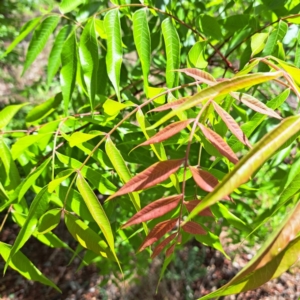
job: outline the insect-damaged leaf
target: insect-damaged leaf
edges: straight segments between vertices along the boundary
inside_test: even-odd
[[[277,277],[298,260],[300,247],[300,238],[298,235],[300,228],[300,220],[299,218],[300,206],[299,202],[293,212],[289,215],[278,229],[273,233],[251,261],[229,282],[218,290],[201,298],[202,299],[209,299],[227,295],[235,294],[257,288],[261,285],[270,280]]]
[[[214,107],[215,110],[222,119],[229,129],[242,143],[246,145],[250,148],[252,147],[246,136],[241,129],[234,119],[232,118],[230,114],[229,114],[221,107],[216,103],[213,100],[212,103]]]
[[[253,147],[239,162],[231,172],[229,172],[212,192],[208,194],[190,214],[187,219],[187,221],[191,219],[195,216],[202,210],[210,206],[229,194],[242,184],[246,182],[255,171],[274,153],[291,137],[300,131],[300,116],[293,116],[284,120]]]
[[[214,77],[208,73],[204,71],[194,68],[187,68],[183,69],[179,69],[175,71],[186,73],[185,74],[193,78],[201,83],[205,83],[209,85],[215,84],[217,83]]]
[[[205,235],[206,233],[206,232],[198,223],[191,221],[188,222],[182,226],[182,229],[186,232],[192,234]]]
[[[163,129],[157,133],[148,140],[137,146],[137,147],[142,146],[144,146],[152,144],[161,142],[169,138],[178,133],[182,130],[189,124],[193,121],[195,120],[193,119],[190,119],[186,120],[175,122],[167,126]],[[135,146],[134,150],[136,148]]]
[[[155,247],[151,256],[152,260],[154,258],[161,253],[161,252],[177,235],[178,233],[176,232],[174,233],[169,236]]]
[[[216,133],[212,130],[204,126],[203,124],[199,123],[198,124],[204,135],[213,145],[221,154],[229,159],[234,164],[238,162],[238,159],[234,152],[232,150],[224,140]]]
[[[184,201],[184,204],[188,211],[190,212],[202,201],[196,200],[192,200],[190,201]],[[204,216],[213,217],[213,215],[210,208],[209,207],[205,209],[198,214],[200,216]]]
[[[167,220],[157,224],[150,232],[142,244],[139,249],[139,251],[141,251],[147,247],[151,245],[158,240],[164,235],[168,232],[174,227],[178,220],[177,218],[175,219],[173,219]]]
[[[158,217],[163,216],[163,215],[177,207],[178,204],[182,198],[182,195],[174,195],[176,196],[171,196],[164,198],[159,199],[149,204],[137,213],[122,226],[122,228],[148,221]]]
[[[231,96],[240,101],[247,106],[253,110],[266,115],[279,119],[282,119],[280,115],[279,115],[274,111],[268,107],[260,101],[254,97],[248,94],[246,94],[235,92],[230,93]]]
[[[145,189],[154,186],[159,183],[167,179],[169,176],[177,171],[183,162],[183,159],[179,159],[175,160],[170,160],[158,162],[154,164],[128,181],[121,189],[107,199],[111,199],[116,197],[122,195],[132,192]]]

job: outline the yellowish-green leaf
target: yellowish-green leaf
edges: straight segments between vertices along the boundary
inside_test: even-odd
[[[252,57],[261,52],[264,48],[265,44],[265,40],[267,39],[268,35],[267,33],[255,33],[251,38],[251,48],[252,52],[251,55]]]
[[[96,137],[100,135],[104,135],[104,133],[103,132],[95,131],[90,131],[89,133],[75,132],[72,134],[68,141],[71,147],[73,147],[83,143]]]
[[[6,106],[5,108],[1,110],[0,115],[0,129],[2,129],[7,126],[12,119],[19,110],[26,105],[28,105],[28,103],[22,103],[24,104],[10,105]]]

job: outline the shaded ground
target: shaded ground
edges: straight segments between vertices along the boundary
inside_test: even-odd
[[[33,262],[45,275],[56,283],[62,291],[61,295],[53,289],[38,283],[28,281],[10,268],[4,277],[0,278],[0,299],[22,299],[26,300],[41,299],[49,300],[70,299],[110,299],[114,300],[123,299],[129,300],[142,299],[148,300],[153,299],[171,300],[196,299],[221,286],[233,277],[243,265],[251,259],[251,254],[236,257],[234,263],[224,258],[220,253],[208,248],[202,248],[196,241],[176,254],[178,258],[170,265],[165,278],[160,284],[157,295],[155,292],[161,265],[160,259],[154,260],[146,277],[140,278],[139,283],[128,282],[117,284],[113,283],[113,276],[104,287],[100,287],[103,277],[98,274],[98,269],[92,265],[75,272],[80,263],[79,259],[75,259],[71,265],[67,266],[72,254],[60,249],[50,249],[33,238],[21,249],[23,253],[30,258]],[[288,273],[284,273],[281,277],[266,284],[257,290],[233,296],[228,296],[222,299],[228,300],[235,299],[298,299],[300,295],[300,267],[295,267]],[[6,227],[0,235],[0,240],[12,244],[18,232],[18,228],[15,224]],[[63,226],[58,229],[61,237],[65,240],[69,240],[74,249],[76,245]],[[4,264],[1,260],[0,267],[2,273]]]

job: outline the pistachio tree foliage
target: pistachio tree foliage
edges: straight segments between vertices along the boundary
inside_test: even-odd
[[[238,231],[239,243],[255,237],[262,228],[269,228],[255,257],[229,282],[218,290],[200,299],[208,299],[253,289],[284,272],[298,260],[300,248],[299,194],[300,190],[300,154],[297,146],[300,129],[299,101],[300,97],[300,5],[298,0],[271,1],[267,0],[196,1],[150,0],[146,1],[114,0],[110,1],[63,0],[48,11],[28,21],[3,55],[9,55],[23,39],[30,40],[23,68],[24,77],[46,45],[51,48],[46,69],[49,99],[37,104],[25,103],[7,105],[0,113],[0,209],[5,215],[1,228],[10,220],[20,225],[19,233],[12,245],[0,242],[0,253],[5,262],[4,273],[9,266],[29,279],[38,281],[59,290],[59,285],[44,276],[22,252],[22,247],[32,236],[51,248],[62,248],[81,258],[83,266],[100,260],[101,264],[126,276],[128,261],[144,254],[152,258],[160,255],[164,261],[161,276],[180,248],[192,239],[222,252],[227,257],[219,238],[223,231]],[[79,245],[73,250],[53,232],[61,221]],[[13,122],[23,111],[22,125],[16,129]]]

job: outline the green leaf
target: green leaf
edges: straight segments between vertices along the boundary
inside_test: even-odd
[[[220,96],[225,95],[233,91],[239,90],[247,87],[256,85],[266,81],[274,79],[279,77],[283,74],[280,70],[279,72],[259,73],[253,74],[240,76],[218,83],[199,92],[181,104],[166,115],[164,116],[152,126],[147,129],[152,129],[157,127],[176,115],[180,112],[184,111],[199,104],[204,102],[206,100]]]
[[[47,72],[48,76],[47,81],[48,86],[52,83],[53,79],[57,72],[60,66],[61,62],[61,54],[65,40],[66,40],[71,28],[69,27],[71,26],[67,25],[63,27],[62,27],[56,37],[52,48],[48,59]]]
[[[95,29],[95,23],[94,18],[91,18],[85,26],[80,38],[79,47],[79,56],[82,69],[83,73],[84,80],[86,85],[92,111],[93,111],[95,104],[95,99],[96,87],[99,83],[97,82],[98,56],[98,47],[96,34]]]
[[[128,169],[126,164],[120,152],[116,147],[110,138],[107,138],[105,146],[105,150],[115,170],[123,183],[126,183],[133,177]],[[134,192],[129,194],[131,200],[137,212],[141,209],[140,203],[140,199],[138,193]]]
[[[283,144],[292,136],[300,130],[300,116],[288,117],[262,139],[249,151],[247,155],[242,158],[232,171],[229,172],[212,192],[205,197],[201,202],[189,215],[186,222],[196,216],[199,212],[217,202],[225,196],[228,195],[241,185],[246,182],[255,171],[270,157],[275,153],[278,148]]]
[[[58,226],[61,218],[61,209],[52,209],[43,214],[39,220],[36,230],[37,233],[40,234],[44,234],[51,231]]]
[[[209,63],[205,60],[204,55],[206,47],[206,41],[202,41],[194,44],[194,45],[191,49],[188,54],[188,67],[191,68],[202,68],[200,69],[206,68],[206,67],[208,64]]]
[[[115,253],[114,244],[114,239],[110,223],[106,215],[104,210],[99,201],[96,197],[93,191],[85,180],[80,173],[78,173],[77,182],[76,180],[77,187],[85,202],[90,212],[96,223],[97,223],[106,239],[107,242],[113,254],[117,262],[118,260]]]
[[[82,175],[89,180],[89,182],[93,184],[93,186],[99,190],[101,194],[108,195],[110,195],[116,191],[116,188],[113,183],[112,183],[99,172],[87,166],[84,166],[81,170]],[[61,154],[57,152],[56,154],[59,160],[63,163],[69,166],[75,170],[81,168],[82,163],[77,160]]]
[[[19,139],[17,141],[15,144],[13,144],[11,152],[14,160],[18,158],[23,153],[25,149],[32,145],[41,141],[44,139],[46,139],[53,135],[52,133],[47,133],[43,134],[39,134],[26,136]]]
[[[199,23],[200,29],[204,34],[205,36],[210,37],[211,37],[218,40],[222,38],[221,28],[219,24],[216,19],[216,18],[213,17],[208,15],[201,15],[199,19]]]
[[[97,131],[90,131],[89,133],[75,132],[72,134],[68,141],[71,147],[73,147],[81,144],[96,137],[100,135],[104,135],[105,133]]]
[[[180,68],[180,42],[178,34],[170,18],[166,18],[162,23],[162,33],[164,38],[166,53],[167,64],[166,69],[166,76],[167,88],[171,88],[178,85],[178,72],[173,71]]]
[[[10,261],[14,256],[22,247],[30,237],[33,233],[37,226],[38,220],[47,209],[50,195],[47,190],[47,186],[45,186],[36,196],[32,202],[25,222],[18,235],[12,248],[11,249],[10,254],[7,260],[4,270],[4,273]]]
[[[54,30],[59,22],[60,18],[59,16],[49,16],[45,19],[44,19],[37,29],[36,29],[30,42],[25,60],[22,74],[22,76],[25,72],[30,66],[34,61],[38,55],[43,49],[48,41],[51,34]]]
[[[39,16],[28,21],[21,29],[19,34],[15,39],[9,46],[6,50],[4,54],[1,57],[0,55],[0,59],[2,58],[11,52],[29,33],[37,26],[40,21],[42,17],[40,16]]]
[[[18,201],[20,201],[24,196],[28,190],[35,182],[38,178],[43,172],[44,171],[51,160],[51,158],[48,158],[30,174],[26,177],[26,178],[18,187],[14,193],[10,198],[18,198]]]
[[[8,261],[9,266],[13,269],[20,273],[21,275],[30,280],[36,281],[48,286],[52,287],[61,293],[61,291],[54,283],[44,276],[26,256],[20,251],[19,251],[9,260],[9,257],[11,257],[11,252],[12,248],[11,245],[1,242],[0,243],[0,254],[6,262]]]
[[[61,55],[62,68],[61,69],[60,76],[61,88],[64,102],[64,106],[65,114],[67,114],[67,112],[71,98],[75,85],[77,67],[77,63],[76,44],[75,33],[73,32],[69,37],[64,44]]]
[[[264,49],[265,45],[265,40],[267,39],[268,35],[267,33],[255,33],[251,38],[251,47],[252,51],[251,56],[252,57],[259,53]]]
[[[121,101],[120,94],[120,79],[122,60],[122,48],[121,29],[119,15],[119,11],[116,9],[110,11],[105,15],[104,22],[106,32],[107,36],[107,47],[106,60],[107,70],[109,78],[113,85],[119,101]]]
[[[2,183],[7,191],[14,190],[19,184],[21,180],[20,177],[19,173],[11,154],[10,150],[2,138],[1,136],[0,138],[0,161],[1,161],[5,171],[5,174],[0,174],[0,176]],[[4,178],[1,177],[4,176]]]
[[[150,34],[147,17],[146,9],[141,9],[136,11],[133,15],[133,32],[134,40],[137,50],[141,63],[143,75],[144,83],[144,90],[147,96],[148,84],[149,86],[148,77],[150,72],[151,52],[151,43]]]
[[[56,179],[52,180],[48,185],[48,191],[51,193],[64,181],[71,176],[72,173],[74,173],[74,170],[72,169],[68,169],[59,173],[56,177]]]
[[[66,213],[64,219],[65,217],[65,222],[67,227],[73,238],[79,242],[81,246],[87,249],[91,250],[97,254],[115,260],[114,256],[107,245],[105,241],[101,240],[98,234],[89,227],[82,221],[80,219],[69,213]]]
[[[83,0],[62,0],[61,4],[59,6],[60,11],[64,14],[65,14],[73,10],[83,3],[84,2],[86,2]]]
[[[234,294],[254,289],[268,281],[279,276],[280,275],[294,264],[298,259],[298,254],[300,250],[300,237],[296,235],[299,233],[299,219],[300,203],[298,203],[294,210],[286,218],[278,228],[272,233],[253,259],[232,279],[225,285],[218,290],[201,298],[201,300],[214,298],[222,296]]]
[[[13,105],[9,105],[2,109],[0,113],[0,129],[2,129],[7,126],[15,115],[20,109],[26,105],[28,105],[28,103],[22,103],[24,104]]]
[[[276,30],[271,33],[266,43],[266,45],[262,54],[262,56],[272,55],[277,45],[277,41],[282,41],[286,34],[288,27],[287,23],[281,20],[279,22]]]
[[[26,117],[26,122],[34,122],[41,119],[42,118],[44,118],[53,112],[60,104],[62,100],[62,93],[59,93],[54,96],[54,97],[49,99],[45,102],[35,107],[31,110],[29,112]]]

